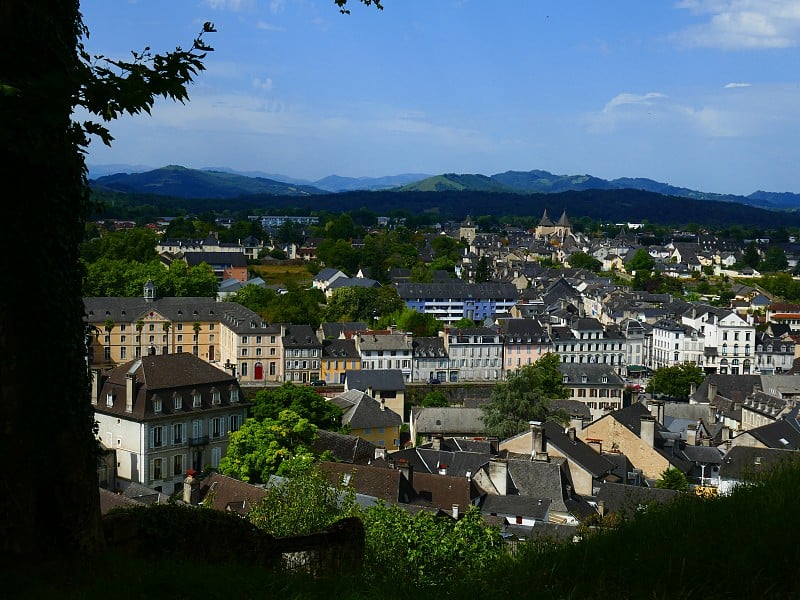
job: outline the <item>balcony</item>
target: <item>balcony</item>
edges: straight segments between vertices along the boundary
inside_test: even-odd
[[[207,445],[209,441],[209,435],[203,435],[205,436],[188,437],[189,446],[202,446]]]

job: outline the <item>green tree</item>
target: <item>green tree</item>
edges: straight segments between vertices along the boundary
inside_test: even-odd
[[[318,245],[317,252],[317,258],[327,267],[339,269],[348,274],[352,275],[357,272],[359,263],[361,259],[359,251],[348,241],[343,239],[328,238]]]
[[[341,427],[342,410],[335,404],[329,401],[315,391],[312,387],[296,385],[290,382],[286,382],[277,388],[257,392],[253,402],[252,415],[256,420],[273,419],[278,419],[283,410],[290,410],[319,428],[335,431]]]
[[[788,261],[786,257],[785,252],[780,246],[773,245],[766,251],[764,259],[758,265],[759,270],[766,272],[774,272],[783,271],[788,268]]]
[[[276,537],[303,535],[323,530],[342,518],[355,515],[359,512],[353,488],[339,482],[336,486],[330,482],[327,477],[313,466],[305,472],[296,474],[268,488],[266,496],[251,507],[247,514],[248,520],[256,527]]]
[[[437,390],[429,392],[425,395],[420,404],[423,407],[429,408],[432,407],[449,407],[450,405],[449,401],[445,394]]]
[[[689,483],[684,473],[674,467],[669,467],[662,472],[659,479],[654,484],[656,488],[676,490],[677,491],[685,492],[689,490]]]
[[[569,256],[568,260],[570,267],[584,269],[594,272],[600,272],[602,269],[602,262],[593,256],[584,252],[575,252]]]
[[[395,313],[404,307],[404,303],[399,297],[396,289],[392,285],[376,288],[368,288],[346,287],[334,290],[328,300],[324,313],[324,317],[327,322],[349,322],[356,321],[371,322],[385,315]]]
[[[251,483],[266,482],[271,474],[281,475],[284,463],[291,465],[292,461],[304,456],[311,461],[313,457],[311,446],[316,436],[318,428],[306,419],[289,410],[283,410],[276,419],[266,419],[260,420],[253,418],[246,419],[239,430],[230,433],[228,448],[219,465],[219,471],[224,474]]]
[[[489,262],[486,256],[481,256],[477,263],[475,272],[474,279],[477,283],[490,281],[492,274]]]
[[[684,399],[688,398],[692,384],[699,385],[703,382],[705,376],[702,369],[698,366],[692,363],[687,362],[680,365],[659,368],[653,374],[653,376],[648,383],[646,389],[648,393],[662,394],[674,398]]]
[[[452,323],[451,327],[455,329],[466,329],[475,328],[477,325],[474,320],[470,319],[471,318],[464,317]]]
[[[443,326],[441,322],[437,320],[433,314],[429,313],[421,313],[413,309],[404,306],[401,310],[393,312],[378,319],[377,324],[377,328],[387,328],[392,325],[396,326],[399,331],[410,332],[416,337],[429,337],[436,336]]]
[[[560,361],[559,355],[550,353],[543,356],[533,364],[523,366],[519,370],[509,373],[507,380],[496,384],[492,390],[490,402],[481,406],[487,434],[503,439],[528,430],[530,421],[560,420],[565,422],[566,416],[561,410],[551,410],[551,401],[568,397],[568,390],[564,387],[562,375],[558,368]]]
[[[363,511],[362,518],[365,529],[365,576],[373,578],[384,584],[393,581],[409,581],[419,585],[441,585],[471,577],[497,562],[506,552],[499,528],[485,525],[478,506],[468,505],[464,515],[457,521],[421,510],[413,516],[400,507],[381,502]]]
[[[637,271],[637,275],[639,271],[651,272],[655,264],[654,260],[644,248],[639,248],[634,254],[632,258],[626,263],[626,269],[629,271]]]
[[[753,268],[757,267],[761,260],[761,256],[755,242],[750,242],[746,247],[741,261],[743,265]]]
[[[188,84],[203,67],[203,59],[210,48],[198,38],[188,51],[179,48],[166,55],[135,53],[131,63],[89,56],[82,43],[87,34],[77,0],[44,0],[35,3],[9,2],[0,3],[0,163],[4,181],[37,182],[28,187],[24,201],[9,203],[4,216],[8,227],[2,243],[3,273],[15,273],[20,248],[26,248],[26,258],[51,277],[34,278],[26,294],[7,295],[0,303],[0,323],[4,323],[0,344],[4,373],[2,391],[3,431],[16,431],[26,411],[29,383],[37,380],[36,347],[46,335],[50,349],[59,357],[48,373],[59,389],[42,394],[39,409],[49,417],[38,426],[46,445],[26,436],[4,435],[0,448],[5,459],[18,471],[0,499],[1,514],[14,515],[0,526],[0,545],[4,556],[65,556],[97,549],[102,543],[96,463],[95,421],[89,398],[89,374],[85,359],[82,289],[83,268],[78,251],[84,237],[85,221],[92,208],[84,158],[90,135],[97,135],[107,144],[112,138],[107,129],[95,120],[74,121],[79,111],[108,122],[123,113],[132,114],[150,110],[157,96],[186,101]],[[41,476],[41,464],[60,476],[58,510],[52,507],[51,483]],[[19,315],[36,313],[36,336]],[[29,244],[30,224],[35,221],[39,236],[36,244]]]
[[[134,228],[106,232],[101,237],[93,239],[81,245],[81,258],[89,262],[93,262],[101,258],[141,262],[149,262],[159,259],[156,250],[157,239],[155,233],[147,228]]]

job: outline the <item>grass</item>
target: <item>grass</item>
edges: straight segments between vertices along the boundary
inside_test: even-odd
[[[16,598],[87,598],[112,596],[116,599],[165,597],[174,598],[330,598],[343,599],[459,598],[614,599],[779,599],[800,598],[800,515],[795,502],[800,485],[800,468],[784,467],[751,487],[739,488],[728,498],[704,499],[688,496],[668,506],[652,507],[613,530],[592,534],[579,543],[526,545],[515,557],[508,556],[465,581],[449,581],[444,573],[441,586],[420,588],[391,576],[391,565],[386,565],[386,573],[366,579],[355,573],[339,573],[323,581],[239,564],[206,564],[184,560],[177,556],[133,558],[112,549],[90,561],[84,557],[47,564],[30,565],[30,569],[5,569],[4,586]]]
[[[287,261],[283,261],[277,264],[270,264],[254,265],[249,268],[257,273],[259,277],[263,278],[267,285],[284,285],[295,284],[301,287],[310,287],[313,276],[309,272],[306,263],[296,263]]]

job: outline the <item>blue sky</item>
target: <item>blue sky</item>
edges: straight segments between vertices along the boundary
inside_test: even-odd
[[[341,15],[332,0],[83,0],[80,7],[91,34],[85,45],[91,53],[123,59],[149,45],[156,53],[189,46],[205,20],[213,22],[218,31],[206,39],[215,48],[189,92],[188,104],[158,101],[150,116],[125,117],[111,124],[112,149],[93,141],[87,160],[90,165],[124,164],[158,167],[173,163],[193,168],[222,167],[315,180],[330,175],[374,177],[404,173],[494,173],[540,169],[559,174],[590,174],[601,178],[644,177],[696,190],[747,195],[757,190],[800,192],[800,0],[383,0],[383,12],[350,0],[351,15]]]

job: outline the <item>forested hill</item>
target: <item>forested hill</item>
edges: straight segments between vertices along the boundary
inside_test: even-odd
[[[448,190],[432,192],[358,191],[308,196],[280,196],[261,194],[231,198],[177,198],[152,194],[127,194],[95,190],[95,198],[107,207],[97,218],[133,218],[149,216],[155,217],[179,214],[198,214],[212,211],[216,213],[279,214],[286,211],[313,212],[327,211],[336,213],[366,209],[378,215],[406,214],[411,215],[429,214],[439,220],[463,219],[466,215],[527,216],[540,217],[545,209],[556,219],[565,209],[570,217],[587,217],[604,223],[647,222],[665,225],[681,225],[693,223],[711,227],[725,227],[738,224],[761,228],[800,227],[800,213],[768,210],[735,203],[692,199],[631,189],[611,190],[591,190],[541,194],[528,194]]]

